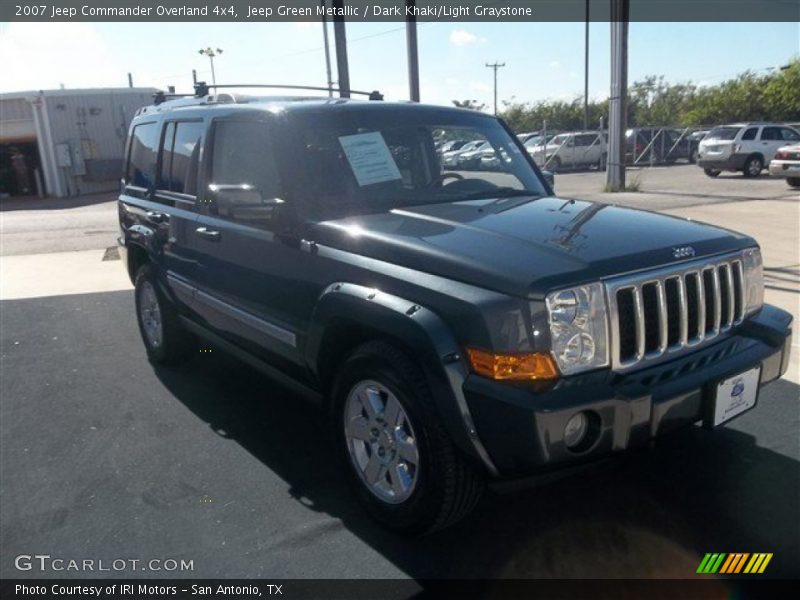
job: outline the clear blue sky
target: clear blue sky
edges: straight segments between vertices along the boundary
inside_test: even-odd
[[[136,85],[163,87],[171,84],[188,91],[193,67],[201,78],[210,79],[208,59],[197,54],[198,48],[210,45],[225,49],[217,64],[218,82],[289,83],[324,86],[325,74],[321,26],[317,23],[177,23],[17,23],[0,25],[0,92],[54,88],[63,83],[67,88],[127,85],[126,73],[132,71]],[[583,23],[431,23],[419,25],[422,101],[447,104],[452,99],[473,99],[491,103],[492,71],[484,66],[486,62],[506,62],[499,76],[499,99],[535,100],[575,98],[583,93]],[[800,23],[631,23],[630,28],[630,81],[649,75],[664,75],[669,82],[692,81],[701,85],[717,83],[747,69],[763,72],[800,55]],[[391,99],[408,98],[404,25],[400,23],[348,23],[351,84],[354,89],[379,89]],[[591,27],[590,95],[598,99],[609,95],[609,24],[595,22]]]

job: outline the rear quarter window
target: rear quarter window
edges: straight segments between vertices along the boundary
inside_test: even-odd
[[[126,167],[125,180],[126,185],[150,189],[155,185],[156,162],[156,142],[158,130],[157,122],[138,124],[132,129],[128,162]]]

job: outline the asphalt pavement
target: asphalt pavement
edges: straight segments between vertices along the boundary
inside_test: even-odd
[[[213,348],[180,367],[153,367],[146,359],[136,326],[132,295],[123,277],[108,285],[109,274],[81,280],[81,270],[68,271],[76,255],[122,272],[119,261],[102,261],[117,229],[112,198],[92,197],[71,207],[1,206],[3,289],[21,289],[0,303],[0,577],[262,577],[279,578],[598,577],[692,577],[705,552],[774,552],[766,576],[800,577],[800,414],[798,377],[777,381],[763,390],[756,408],[713,432],[692,428],[661,439],[650,449],[630,453],[562,479],[485,496],[473,514],[452,528],[414,541],[387,533],[365,516],[341,477],[323,418],[300,399]],[[674,167],[652,177],[653,193],[635,195],[635,203],[675,197],[668,209],[673,214],[757,228],[759,240],[775,231],[765,248],[777,282],[766,294],[790,305],[797,302],[797,244],[792,244],[799,198],[777,180],[760,181],[771,191],[743,192],[740,199],[717,194],[708,203],[689,196],[720,180],[694,181],[696,167]],[[192,560],[192,571],[44,572],[15,570],[15,556],[40,553],[67,559]],[[592,196],[602,173],[558,175],[558,192]],[[33,289],[34,281],[9,287],[7,265],[20,270],[44,269],[59,285]],[[659,176],[684,183],[686,195],[658,193]]]
[[[764,389],[757,408],[712,433],[696,427],[659,441],[654,447],[549,484],[504,494],[489,493],[471,516],[451,529],[411,541],[385,532],[363,515],[337,469],[323,419],[300,400],[248,368],[216,352],[198,354],[185,367],[155,368],[146,360],[135,322],[132,298],[128,291],[3,301],[0,397],[0,521],[3,537],[0,577],[47,577],[58,573],[18,572],[12,564],[16,555],[42,553],[69,558],[192,559],[195,570],[169,576],[302,578],[493,577],[691,577],[705,552],[773,552],[770,576],[800,576],[800,538],[796,511],[800,502],[797,385],[783,379]],[[110,575],[157,576],[164,573],[127,572]]]

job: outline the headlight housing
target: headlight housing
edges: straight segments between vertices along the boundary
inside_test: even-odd
[[[608,335],[608,320],[603,285],[599,282],[549,293],[546,298],[552,344],[552,354],[562,374],[568,375],[607,366],[609,362]]]
[[[761,254],[759,248],[751,248],[744,251],[742,255],[742,262],[745,292],[744,296],[745,304],[745,314],[749,314],[763,307],[764,297],[763,266]]]

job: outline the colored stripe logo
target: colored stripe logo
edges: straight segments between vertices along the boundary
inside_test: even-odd
[[[767,566],[773,557],[773,553],[706,553],[703,559],[697,569],[697,574],[759,574],[764,573]]]

